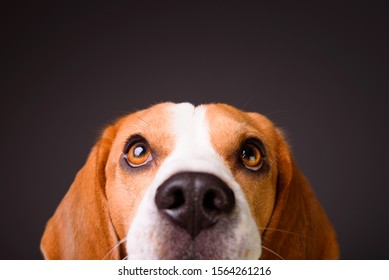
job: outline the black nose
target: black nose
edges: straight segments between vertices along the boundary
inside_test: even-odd
[[[155,200],[158,209],[163,213],[175,224],[183,228],[194,238],[196,237],[201,230],[211,227],[223,216],[228,214],[233,210],[235,203],[235,199],[233,191],[219,178],[212,174],[193,172],[182,172],[174,175],[165,181],[157,190]]]

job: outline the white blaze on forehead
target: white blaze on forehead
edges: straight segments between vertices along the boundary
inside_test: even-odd
[[[207,124],[206,125],[205,119],[205,115],[206,111],[205,107],[195,107],[189,103],[183,103],[175,105],[172,109],[174,114],[174,131],[176,135],[176,149],[178,149],[182,152],[190,153],[191,154],[200,156],[204,151],[212,152],[211,149]]]
[[[165,177],[165,179],[170,176],[181,171],[206,172],[218,175],[223,179],[227,181],[232,178],[224,172],[226,170],[220,158],[213,148],[210,139],[208,123],[206,119],[206,106],[200,106],[196,107],[189,103],[179,103],[171,106],[170,110],[172,114],[173,131],[175,136],[174,151],[165,161],[160,171],[159,177]]]
[[[176,134],[177,138],[177,144],[179,145],[185,142],[190,142],[191,140],[195,140],[195,138],[204,144],[207,144],[204,138],[199,137],[199,132],[203,132],[201,133],[204,134],[204,130],[203,123],[205,116],[205,107],[195,107],[189,103],[183,103],[172,106],[174,124],[173,128]]]

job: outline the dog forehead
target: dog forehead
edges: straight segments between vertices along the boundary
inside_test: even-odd
[[[218,140],[224,141],[229,140],[239,140],[239,137],[245,137],[248,135],[264,136],[266,138],[274,128],[271,122],[265,117],[256,113],[247,113],[226,104],[208,104],[196,106],[189,103],[161,103],[145,109],[138,111],[127,116],[120,120],[119,138],[128,137],[132,134],[139,134],[151,141],[160,141],[159,138],[168,139],[171,144],[179,142],[194,142],[190,140],[196,140],[201,144],[205,144],[201,139],[211,138],[213,144],[217,144]],[[189,141],[176,141],[183,140],[182,137]]]
[[[255,113],[247,113],[225,104],[210,104],[195,106],[189,103],[162,103],[129,115],[120,121],[120,127],[116,143],[123,145],[128,138],[132,135],[141,135],[148,141],[162,150],[165,156],[178,149],[180,153],[191,154],[204,154],[214,152],[221,154],[225,154],[228,149],[236,149],[244,138],[256,136],[264,139],[269,136],[268,130],[271,124],[265,117]]]
[[[204,129],[213,135],[215,131],[233,131],[235,132],[245,130],[258,130],[253,119],[253,115],[255,114],[257,118],[264,119],[260,121],[268,121],[263,116],[255,113],[247,113],[229,105],[225,104],[207,104],[196,106],[189,103],[180,103],[178,104],[174,104],[169,108],[172,113],[172,121],[176,134],[179,136],[183,134],[189,134],[192,136],[197,133],[204,133]]]
[[[216,174],[223,173],[227,174],[229,169],[236,159],[236,154],[245,138],[250,137],[255,137],[262,138],[256,127],[252,125],[252,116],[231,106],[222,104],[209,104],[197,106],[188,103],[174,104],[169,109],[172,114],[172,121],[174,137],[174,147],[170,156],[167,158],[163,168],[175,169],[177,171],[192,171],[213,173]]]
[[[222,134],[223,131],[230,133],[232,132],[238,134],[257,134],[261,135],[266,133],[270,133],[274,130],[274,126],[272,122],[264,116],[258,113],[248,112],[243,111],[229,105],[225,104],[206,104],[208,126],[212,128],[211,133],[216,134],[217,132]]]
[[[250,124],[252,117],[248,114],[233,107],[225,104],[208,104],[196,106],[189,103],[182,103],[171,106],[173,130],[176,138],[176,145],[187,145],[186,150],[204,150],[208,147],[214,146],[215,142],[228,140],[232,146],[235,144],[234,137],[258,130]]]

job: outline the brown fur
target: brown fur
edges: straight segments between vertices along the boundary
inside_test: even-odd
[[[101,138],[92,150],[84,166],[78,173],[72,185],[54,215],[47,224],[45,232],[41,242],[42,251],[46,259],[99,259],[104,257],[118,240],[109,215],[104,187],[106,179],[104,169],[112,141],[116,131],[115,126],[110,126],[105,131]],[[119,255],[117,251],[111,258],[117,259]]]
[[[291,156],[290,151],[284,140],[281,140],[278,147],[278,159],[279,171],[277,189],[277,197],[275,206],[270,220],[262,236],[264,249],[261,259],[278,259],[281,257],[285,259],[335,259],[339,258],[339,249],[334,229],[321,206],[307,180],[298,168],[295,162]]]

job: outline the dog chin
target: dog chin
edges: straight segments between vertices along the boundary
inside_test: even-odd
[[[186,232],[180,229],[174,229],[173,232],[164,238],[163,244],[160,248],[160,259],[180,259],[184,260],[225,259],[234,259],[234,254],[230,250],[228,245],[234,243],[233,237],[225,233],[222,234],[214,229],[201,231],[194,239]]]
[[[250,259],[258,259],[261,253],[260,246],[256,248],[251,247],[249,242],[250,236],[237,234],[230,230],[231,224],[227,221],[220,221],[216,226],[202,231],[194,238],[183,229],[177,226],[165,223],[164,224],[154,240],[146,243],[148,248],[143,247],[140,251],[147,252],[154,252],[150,254],[144,254],[133,248],[129,251],[128,259],[149,259],[172,260],[215,260]],[[254,237],[254,242],[258,245],[258,239]]]

